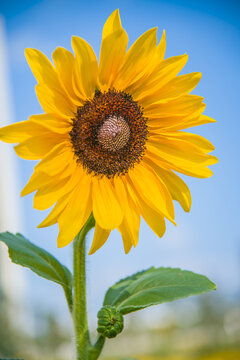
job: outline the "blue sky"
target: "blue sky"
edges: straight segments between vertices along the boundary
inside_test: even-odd
[[[123,25],[128,33],[130,44],[147,29],[157,26],[159,39],[164,28],[167,36],[167,57],[186,53],[190,56],[188,62],[182,73],[200,71],[203,75],[201,82],[193,93],[203,96],[207,105],[205,114],[215,118],[217,123],[193,129],[197,133],[208,138],[216,147],[215,155],[219,158],[219,163],[213,167],[214,176],[209,179],[184,178],[191,189],[193,202],[191,212],[187,215],[176,203],[176,216],[177,228],[168,223],[166,235],[159,240],[142,221],[139,244],[127,257],[124,253],[121,238],[117,232],[113,232],[105,246],[87,260],[90,308],[94,310],[100,307],[104,292],[110,285],[124,276],[150,266],[171,266],[191,270],[205,274],[217,283],[220,296],[235,296],[239,290],[240,251],[239,240],[239,132],[240,128],[239,115],[240,74],[239,69],[240,41],[239,7],[237,1],[108,1],[102,2],[89,0],[85,2],[70,0],[24,1],[20,2],[1,0],[0,11],[5,19],[8,49],[9,73],[11,84],[14,121],[26,120],[30,115],[42,112],[34,92],[35,80],[24,57],[24,49],[28,47],[37,48],[49,56],[58,45],[71,49],[71,35],[81,36],[91,44],[98,55],[99,53],[102,27],[107,18],[114,9],[119,8]],[[66,265],[71,266],[71,246],[58,250],[56,243],[57,227],[42,229],[35,228],[47,214],[32,209],[32,196],[21,199],[24,221],[25,235],[38,245],[53,253]],[[47,301],[57,311],[61,311],[65,305],[63,300],[55,300],[61,298],[61,289],[29,273],[30,295],[37,304],[42,294],[49,294],[40,301],[47,307]],[[18,159],[19,183],[19,193],[31,174],[34,163]],[[89,236],[88,247],[91,241]]]

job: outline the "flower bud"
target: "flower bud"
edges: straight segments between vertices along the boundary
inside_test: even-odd
[[[100,309],[100,310],[97,315],[98,319],[98,326],[97,331],[102,335],[105,337],[109,338],[113,338],[117,336],[117,334],[121,333],[124,327],[122,314],[114,307],[110,306],[105,306]]]

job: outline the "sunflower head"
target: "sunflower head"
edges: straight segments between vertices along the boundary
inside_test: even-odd
[[[126,253],[137,244],[141,216],[159,237],[163,236],[165,229],[165,218],[175,224],[173,200],[178,201],[185,211],[189,211],[191,206],[191,196],[188,187],[176,173],[202,178],[210,177],[212,173],[208,166],[216,163],[217,159],[209,154],[214,148],[210,142],[201,136],[186,132],[188,128],[215,121],[202,113],[205,108],[202,97],[190,94],[201,78],[201,74],[197,72],[178,76],[187,61],[187,54],[164,59],[166,44],[165,31],[157,44],[157,28],[150,29],[141,36],[128,48],[128,35],[122,27],[118,9],[108,18],[103,28],[100,56],[98,61],[92,48],[86,41],[76,36],[72,38],[73,53],[59,46],[52,54],[53,63],[40,51],[33,49],[26,49],[26,58],[37,80],[36,92],[44,113],[37,115],[33,115],[27,120],[0,129],[0,139],[6,142],[17,143],[15,150],[19,156],[26,159],[39,161],[30,180],[23,190],[22,195],[36,191],[34,198],[34,208],[44,210],[54,206],[49,214],[39,227],[49,226],[58,223],[59,227],[58,246],[65,246],[73,240],[92,213],[95,219],[95,231],[90,253],[93,253],[105,243],[111,231],[116,228],[120,231]]]
[[[105,176],[109,178],[127,173],[130,168],[140,161],[144,152],[147,133],[147,119],[143,117],[143,113],[137,102],[133,101],[132,97],[124,92],[109,89],[109,91],[102,93],[98,90],[92,99],[85,102],[84,106],[78,107],[76,116],[73,120],[70,136],[73,149],[77,160],[86,170],[90,174],[97,176]]]

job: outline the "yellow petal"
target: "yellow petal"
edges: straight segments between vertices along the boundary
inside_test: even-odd
[[[70,124],[71,119],[67,120],[66,118],[59,116],[55,114],[41,114],[37,115],[33,115],[29,117],[29,121],[31,121],[35,126],[37,130],[41,125],[44,128],[52,131],[61,134],[66,134],[70,132],[72,127],[71,122]]]
[[[155,233],[158,237],[162,237],[164,234],[166,230],[166,226],[164,217],[151,207],[143,200],[141,196],[138,196],[137,198],[139,209],[140,207],[141,214],[143,218],[149,226]]]
[[[90,215],[92,210],[91,191],[91,182],[90,177],[86,175],[80,180],[78,185],[70,198],[67,206],[61,214],[58,219],[59,229],[59,233],[57,241],[58,247],[62,247],[67,245],[74,239],[81,229],[86,222]]]
[[[121,207],[117,198],[113,187],[110,180],[103,178],[99,179],[94,177],[93,180],[93,213],[95,218],[97,222],[102,228],[106,229],[110,229],[112,230],[119,226],[122,221],[123,217],[123,213]]]
[[[182,55],[166,59],[156,66],[154,68],[152,72],[141,85],[140,83],[139,86],[132,90],[134,97],[141,105],[145,107],[148,105],[157,101],[161,98],[158,94],[162,87],[163,87],[169,82],[176,77],[178,73],[182,70],[186,63],[188,58],[187,55]]]
[[[39,189],[34,196],[33,205],[34,208],[40,210],[44,210],[50,207],[58,200],[64,195],[69,193],[73,191],[73,190],[84,175],[82,169],[79,167],[72,175],[71,177],[66,178],[59,180],[56,176],[52,181],[52,182],[47,184]]]
[[[151,56],[148,57],[145,62],[144,67],[140,73],[138,77],[137,75],[134,79],[125,89],[126,92],[129,93],[134,96],[140,93],[144,91],[145,87],[149,80],[149,79],[159,65],[162,61],[164,57],[166,46],[166,38],[165,31],[163,31],[163,34],[160,42],[157,47],[153,47],[151,50]]]
[[[204,154],[198,147],[191,143],[187,141],[177,137],[173,138],[168,138],[164,136],[156,135],[149,138],[147,146],[150,145],[156,147],[159,152],[159,155],[163,157],[167,162],[172,162],[176,163],[183,164],[184,162],[189,163],[205,165],[211,165],[215,163],[216,158],[213,156]]]
[[[55,133],[47,132],[45,134],[29,138],[14,147],[15,151],[19,157],[29,160],[38,160],[42,158],[49,152],[58,144],[64,141],[65,138],[61,135]]]
[[[136,246],[139,238],[139,225],[136,229],[136,230],[135,234],[132,234],[130,227],[129,221],[125,216],[121,224],[118,228],[118,229],[121,234],[123,242],[124,248],[125,253],[127,254],[131,250],[132,246]]]
[[[76,74],[77,78],[75,78],[75,85],[79,90],[80,94],[84,94],[85,98],[92,97],[95,91],[97,82],[98,66],[96,55],[90,45],[84,40],[78,37],[74,36],[72,38],[72,46],[76,56],[77,70]]]
[[[154,232],[157,236],[161,238],[164,234],[166,230],[166,226],[164,217],[157,212],[146,204],[147,203],[143,203],[141,208],[141,212],[144,219],[148,225]]]
[[[76,162],[73,158],[74,158],[74,154],[73,153],[69,147],[69,143],[67,142],[62,142],[64,143],[57,144],[35,167],[36,170],[41,171],[50,175],[51,176],[53,176],[60,173],[61,172],[65,171],[66,168],[69,167],[69,164],[73,165],[77,163]]]
[[[52,88],[58,89],[60,88],[60,84],[58,79],[57,74],[52,64],[45,55],[38,50],[29,48],[25,50],[25,55],[29,65],[38,83],[42,84],[46,84],[46,85],[51,87]]]
[[[159,64],[162,60],[163,61],[165,55],[166,47],[166,34],[165,30],[163,30],[162,37],[157,47],[156,53],[156,57]]]
[[[47,227],[53,225],[57,223],[59,217],[63,211],[66,207],[69,201],[69,199],[71,196],[71,194],[67,194],[62,197],[62,198],[58,200],[56,204],[53,208],[51,212],[49,214],[37,227],[40,228]]]
[[[128,236],[127,237],[123,231],[122,234],[121,234],[123,242],[125,254],[128,254],[131,249],[133,245],[131,240]]]
[[[128,175],[130,179],[130,183],[133,189],[138,195],[142,197],[145,202],[151,207],[158,211],[167,218],[174,223],[174,208],[173,204],[172,199],[165,185],[146,164],[142,162],[142,163],[135,166],[134,169],[129,171]]]
[[[126,31],[122,28],[118,8],[110,16],[107,20],[105,24],[103,29],[101,49],[100,55],[99,70],[99,81],[105,91],[112,86],[114,86],[114,80],[119,69],[122,64],[126,52],[128,41],[128,37]]]
[[[125,215],[122,222],[119,226],[118,229],[121,234],[123,239],[123,243],[127,243],[125,245],[129,244],[130,243],[135,247],[136,247],[139,239],[140,217],[140,216],[136,209],[136,205],[135,208],[130,206],[134,203],[130,201],[128,214],[132,214],[130,219],[126,213]],[[124,246],[126,253],[126,248],[128,248],[128,246]]]
[[[202,102],[203,98],[199,96],[191,95],[186,95],[178,98],[167,101],[159,101],[155,103],[144,108],[144,113],[149,119],[149,125],[151,125],[152,120],[156,118],[160,122],[159,120],[163,118],[168,118],[173,116],[186,117],[194,113],[199,110],[203,111],[202,106]]]
[[[116,88],[121,90],[125,90],[131,83],[131,82],[136,81],[138,77],[141,77],[146,69],[146,65],[156,49],[157,38],[156,35],[157,28],[153,28],[144,33],[141,37],[138,38],[128,51],[125,57],[125,60],[122,67],[119,71],[118,75],[114,83]]]
[[[21,193],[21,196],[25,196],[35,191],[39,188],[47,184],[48,183],[52,182],[52,177],[45,173],[34,171],[28,182],[23,189]]]
[[[174,200],[178,201],[184,210],[184,211],[189,212],[191,207],[191,194],[188,187],[182,179],[170,170],[167,170],[161,167],[155,163],[153,162],[146,156],[145,159],[149,165],[153,168],[156,173],[162,180],[165,184],[169,191],[173,199]]]
[[[111,35],[115,32],[123,29],[121,25],[121,22],[119,13],[119,9],[114,10],[110,16],[109,16],[104,25],[102,33],[102,41],[104,41],[107,37]]]
[[[161,99],[161,101],[167,99],[177,98],[177,97],[189,94],[197,85],[201,78],[202,74],[197,72],[193,73],[190,73],[185,75],[181,75],[176,77],[158,90],[158,99]],[[154,94],[153,97],[154,99]]]
[[[55,65],[57,74],[60,82],[62,86],[68,94],[69,96],[72,100],[77,106],[82,106],[83,104],[83,99],[82,99],[75,94],[72,81],[73,81],[73,77],[75,65],[76,60],[71,52],[61,47],[58,47],[53,53],[52,57]]]
[[[194,134],[180,131],[176,132],[165,132],[164,135],[165,136],[169,138],[176,139],[181,139],[191,143],[191,144],[195,145],[198,149],[207,154],[215,149],[215,148],[211,142],[203,137],[199,135]]]
[[[199,116],[193,117],[186,119],[180,123],[179,123],[174,126],[172,126],[168,129],[171,131],[179,130],[197,126],[216,122],[216,120],[209,117],[205,115],[201,115]]]
[[[130,195],[127,191],[126,186],[121,177],[114,177],[114,187],[120,203],[123,211],[124,216],[122,222],[118,228],[120,232],[125,239],[125,242],[128,238],[127,245],[130,241],[134,247],[136,247],[139,237],[140,218],[140,214],[137,208]]]
[[[24,141],[33,136],[37,136],[41,134],[43,134],[47,132],[46,128],[29,120],[25,121],[24,121],[16,123],[0,128],[0,140],[1,140],[8,143],[18,143]]]
[[[183,54],[185,55],[180,55],[168,58],[161,62],[157,64],[157,65],[148,80],[148,82],[147,86],[150,90],[152,86],[153,87],[160,89],[172,80],[183,68],[187,62],[188,58],[188,54]]]
[[[184,174],[197,177],[202,178],[208,177],[212,175],[212,171],[208,168],[206,166],[214,164],[218,161],[214,156],[206,155],[198,150],[195,146],[182,140],[168,141],[170,140],[162,138],[157,141],[148,141],[146,154],[149,154],[149,156],[153,161],[158,163],[159,159],[161,163],[163,162],[169,166],[169,168]]]
[[[200,125],[210,123],[215,123],[216,121],[216,120],[210,117],[205,115],[201,115],[199,120],[199,124],[197,125]],[[200,122],[201,120],[201,124]]]
[[[47,86],[43,84],[40,84],[35,86],[37,96],[40,103],[43,109],[46,113],[54,113],[64,117],[74,117],[76,112],[77,112],[77,107],[72,102],[68,101],[68,98],[62,94],[62,92],[55,90],[53,90]]]
[[[94,236],[92,244],[90,249],[89,254],[90,255],[94,254],[100,247],[102,247],[107,240],[110,234],[111,230],[108,230],[101,228],[96,222],[95,227]]]
[[[66,193],[64,190],[69,180],[69,178],[63,179],[60,181],[56,178],[54,178],[51,183],[49,183],[39,189],[36,193],[34,197],[33,203],[33,207],[38,210],[43,210],[47,209],[53,205],[62,195]],[[68,193],[71,190],[69,189]]]
[[[45,55],[38,50],[29,48],[25,50],[25,54],[30,67],[33,73],[39,84],[43,86],[44,89],[48,88],[50,93],[55,93],[56,91],[56,96],[63,98],[70,108],[73,105],[71,101],[66,92],[61,85],[60,81],[59,81],[57,73],[52,64]],[[47,113],[52,111],[47,111],[44,109]]]

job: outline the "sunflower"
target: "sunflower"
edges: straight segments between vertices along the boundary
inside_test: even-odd
[[[90,255],[105,243],[111,231],[117,227],[122,236],[124,247],[126,253],[138,244],[140,220],[141,216],[158,236],[162,237],[165,231],[165,218],[175,224],[173,199],[177,201],[187,213],[191,206],[191,196],[188,187],[175,172],[200,178],[210,177],[212,173],[208,166],[217,162],[216,157],[208,155],[215,147],[203,137],[180,130],[216,121],[202,114],[205,107],[202,97],[188,94],[195,88],[201,77],[200,72],[177,76],[187,62],[187,54],[164,59],[166,44],[165,31],[157,45],[157,28],[152,28],[139,37],[127,51],[128,37],[121,25],[119,11],[115,10],[106,21],[103,30],[99,63],[90,45],[84,40],[76,36],[72,38],[73,53],[59,46],[53,53],[53,65],[41,51],[26,48],[26,58],[37,80],[36,91],[40,103],[45,113],[30,116],[28,120],[0,128],[0,139],[5,142],[16,143],[15,150],[19,157],[30,160],[39,160],[29,181],[22,191],[22,196],[36,191],[33,204],[34,208],[44,210],[54,206],[49,214],[39,227],[45,227],[58,223],[59,231],[57,243],[59,247],[65,246],[73,240],[92,213],[95,219],[95,230]]]

